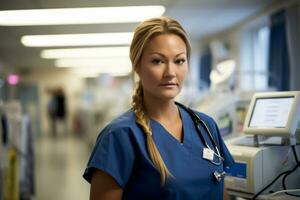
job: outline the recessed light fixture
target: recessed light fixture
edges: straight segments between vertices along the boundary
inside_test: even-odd
[[[77,74],[83,76],[96,76],[100,74],[121,75],[119,74],[125,75],[129,75],[131,73],[131,69],[129,69],[125,67],[124,68],[123,70],[117,69],[119,68],[107,67],[90,67],[92,68],[84,67],[80,67],[78,68],[72,68],[72,71]]]
[[[77,73],[75,72],[76,75],[82,78],[95,78],[99,77],[100,74],[96,73],[94,73],[88,74],[90,73],[85,74],[81,73]]]
[[[77,48],[57,49],[50,49],[42,50],[40,54],[41,58],[49,59],[68,58],[86,58],[99,57],[97,58],[104,57],[111,57],[115,56],[118,57],[120,56],[129,57],[129,46],[125,46],[123,47],[104,47],[84,48]]]
[[[100,73],[96,71],[92,71],[84,69],[80,69],[74,68],[76,69],[72,69],[72,72],[76,75],[82,78],[95,78],[99,76],[100,74]]]
[[[47,25],[52,25],[75,24],[90,24],[113,23],[122,23],[137,22],[142,21],[148,18],[157,17],[162,15],[165,11],[165,6],[155,5],[153,6],[145,6],[111,7],[103,7],[81,8],[68,8],[46,9],[15,10],[8,10],[0,11],[0,26],[24,26]]]
[[[106,73],[96,72],[92,72],[86,71],[88,72],[83,71],[79,71],[75,70],[72,72],[79,77],[84,78],[95,78],[99,77],[99,75],[103,74],[107,74],[113,77],[121,77],[128,76],[131,74],[129,73]]]
[[[130,72],[132,70],[131,63],[128,57],[107,57],[105,58],[100,58],[102,59],[96,58],[91,59],[75,58],[70,59],[72,58],[59,59],[55,60],[55,66],[58,67],[67,67],[74,68],[79,67],[77,68],[83,67],[88,68],[90,69],[99,67],[108,68],[113,68],[117,70],[120,73]]]
[[[110,45],[129,45],[131,42],[133,36],[133,32],[123,32],[119,33],[97,33],[75,34],[68,34],[46,35],[27,35],[21,37],[21,42],[24,46],[31,47],[42,47],[65,46],[87,46]]]

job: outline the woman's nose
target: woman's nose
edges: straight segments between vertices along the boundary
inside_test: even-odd
[[[168,77],[175,77],[176,76],[175,65],[174,63],[170,62],[168,62],[166,66],[165,72],[165,76]]]

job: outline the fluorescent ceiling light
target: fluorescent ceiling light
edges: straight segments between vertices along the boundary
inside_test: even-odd
[[[99,69],[104,70],[108,70],[107,74],[108,73],[112,72],[109,70],[111,70],[116,73],[128,73],[132,71],[131,63],[128,57],[112,57],[112,58],[92,59],[78,59],[80,58],[74,59],[59,59],[55,61],[55,66],[58,67],[63,67],[82,68],[86,68],[89,70],[95,70],[99,68]]]
[[[91,72],[87,72],[81,71],[83,72],[77,71],[72,72],[79,77],[84,78],[95,78],[99,77],[100,74],[107,74],[111,76],[116,77],[129,76],[130,73],[119,73],[121,74],[117,73],[103,73],[95,72],[97,73]]]
[[[109,45],[129,45],[131,42],[133,36],[133,32],[124,32],[120,33],[99,33],[77,34],[69,34],[47,35],[34,35],[22,36],[21,42],[24,46],[33,47],[39,47],[62,46],[86,46]]]
[[[91,68],[85,67],[82,67],[78,68],[73,68],[72,71],[77,74],[81,76],[96,76],[100,74],[104,74],[117,75],[121,74],[125,75],[125,74],[127,75],[131,73],[131,69],[124,67],[124,69],[120,69],[111,67],[89,67]]]
[[[110,75],[114,77],[118,77],[129,76],[131,72],[129,73],[111,73]]]
[[[101,74],[97,73],[84,73],[77,72],[73,73],[80,77],[83,78],[96,78]]]
[[[165,10],[165,6],[130,6],[128,7],[105,7],[83,8],[69,8],[49,9],[15,10],[8,10],[0,12],[0,26],[8,26],[49,25],[76,24],[89,24],[112,23],[120,23],[137,22],[142,21],[149,18],[161,16]]]
[[[94,58],[90,59],[82,58],[67,58],[59,59],[55,60],[55,65],[58,67],[80,67],[93,66],[91,67],[100,66],[125,66],[123,65],[129,66],[131,65],[130,61],[128,57],[110,57],[112,58],[107,57],[105,58]]]
[[[42,50],[40,56],[43,58],[48,59],[69,58],[74,58],[87,57],[85,58],[92,57],[105,57],[120,56],[129,57],[129,46],[125,46],[127,47],[110,47],[90,48],[80,48],[60,49],[50,49]]]

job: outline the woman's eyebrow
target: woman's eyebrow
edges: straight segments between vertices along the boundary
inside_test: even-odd
[[[157,54],[165,58],[167,57],[163,54],[158,52],[153,52],[149,54],[153,55],[151,54]],[[181,55],[182,54],[186,54],[186,52],[182,52],[178,54],[174,57],[177,57]]]
[[[157,54],[165,58],[166,56],[164,54],[157,52],[153,52],[149,54],[153,55],[151,54]]]
[[[177,57],[181,55],[182,54],[186,54],[186,52],[182,52],[178,54],[174,57]]]

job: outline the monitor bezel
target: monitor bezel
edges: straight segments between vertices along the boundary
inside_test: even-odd
[[[294,91],[292,92],[272,92],[256,93],[252,98],[246,117],[244,124],[244,133],[248,135],[254,135],[275,136],[282,136],[289,137],[295,134],[297,128],[299,116],[300,114],[299,102],[300,96],[300,91]],[[250,124],[251,120],[257,100],[260,99],[269,99],[271,98],[294,98],[294,99],[291,106],[289,115],[287,121],[286,127],[278,127],[274,128],[268,127],[269,128],[254,127],[250,127]]]

